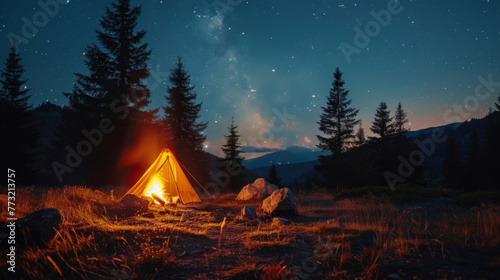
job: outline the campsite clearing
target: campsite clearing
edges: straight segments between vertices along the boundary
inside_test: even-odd
[[[47,248],[35,248],[21,252],[18,257],[20,272],[26,279],[101,279],[105,278],[126,279],[352,279],[359,277],[366,279],[385,279],[391,274],[396,274],[402,279],[428,279],[462,277],[466,279],[493,279],[500,266],[498,255],[500,220],[499,206],[483,206],[465,208],[432,200],[420,205],[396,205],[385,199],[336,199],[334,194],[317,194],[297,195],[300,216],[289,218],[293,224],[284,225],[264,217],[260,223],[239,219],[242,206],[258,206],[259,202],[253,203],[234,201],[235,195],[226,195],[205,203],[164,207],[153,205],[147,215],[118,219],[106,216],[100,209],[116,202],[110,197],[83,187],[67,187],[63,189],[44,191],[33,189],[20,189],[19,195],[24,203],[18,207],[23,215],[45,207],[58,208],[64,216],[63,226]]]

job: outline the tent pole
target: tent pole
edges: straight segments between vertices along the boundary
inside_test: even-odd
[[[181,201],[184,203],[182,200],[183,200],[179,191],[178,184],[176,179],[173,175],[173,172],[172,165],[169,159],[169,156],[167,156],[167,161],[169,162],[169,166],[173,177],[174,182],[175,182],[177,193],[181,199]]]

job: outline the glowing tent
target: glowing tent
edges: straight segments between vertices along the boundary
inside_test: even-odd
[[[196,202],[202,202],[200,198],[187,178],[179,163],[169,149],[163,149],[158,157],[144,174],[138,181],[126,194],[132,194],[141,197],[148,197],[153,200],[162,203],[161,201],[175,204],[178,199],[184,204]]]

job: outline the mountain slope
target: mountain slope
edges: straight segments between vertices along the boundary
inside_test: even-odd
[[[283,150],[276,151],[257,158],[246,160],[244,161],[244,165],[249,169],[253,169],[270,166],[274,163],[281,165],[291,164],[304,162],[308,162],[317,160],[319,155],[324,155],[325,153],[317,151],[312,150],[304,147],[295,146],[291,146]]]

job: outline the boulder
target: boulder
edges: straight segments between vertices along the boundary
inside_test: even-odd
[[[263,201],[262,205],[262,209],[264,212],[273,216],[284,216],[297,215],[298,213],[297,209],[297,205],[293,194],[290,189],[286,188],[282,188],[275,191],[267,198]]]
[[[256,209],[255,207],[250,206],[246,206],[242,208],[241,215],[244,218],[249,220],[253,220],[257,218]]]
[[[34,246],[43,247],[53,239],[62,222],[62,216],[58,209],[50,208],[44,208],[16,221],[17,230],[18,234],[16,234],[16,244],[18,244],[20,248],[25,248]]]
[[[274,185],[269,183],[263,178],[258,178],[252,183],[244,186],[236,198],[236,200],[252,200],[257,199],[262,200],[266,198],[271,195],[274,191],[280,189]]]

